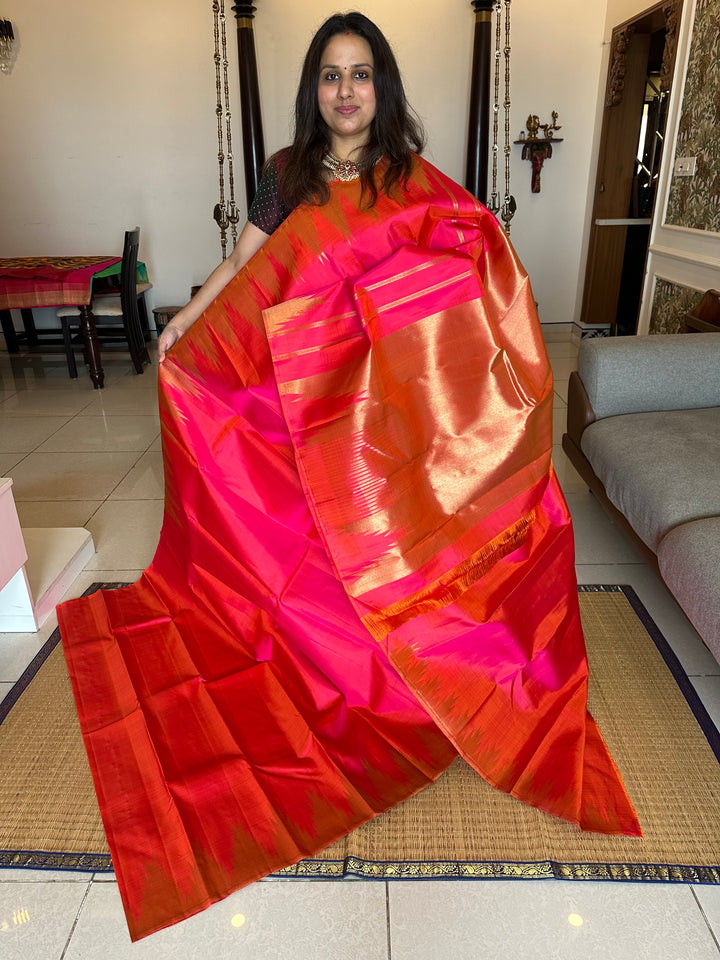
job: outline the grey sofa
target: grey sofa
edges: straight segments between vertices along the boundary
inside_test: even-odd
[[[577,371],[570,376],[567,429],[562,442],[564,450],[588,486],[655,569],[716,658],[720,661],[720,333],[704,333],[592,339],[581,342]]]

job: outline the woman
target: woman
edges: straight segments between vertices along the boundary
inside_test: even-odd
[[[587,664],[579,619],[569,516],[551,466],[552,384],[529,284],[497,222],[475,199],[411,151],[421,139],[408,115],[394,59],[377,29],[357,13],[327,21],[311,45],[301,79],[295,143],[275,164],[280,183],[274,207],[295,208],[275,229],[256,206],[230,261],[218,268],[161,340],[160,406],[166,479],[165,516],[157,555],[137,585],[68,602],[57,609],[76,701],[118,881],[133,939],[174,922],[260,877],[312,854],[431,783],[460,754],[495,787],[584,829],[638,835],[638,821],[587,706]]]
[[[261,246],[297,204],[328,201],[327,183],[335,180],[359,177],[371,203],[378,195],[372,171],[381,159],[386,163],[381,189],[387,192],[410,174],[412,149],[420,153],[424,144],[422,129],[409,112],[398,67],[389,44],[375,24],[358,12],[330,17],[315,34],[304,61],[295,110],[296,135],[292,146],[270,160],[245,224],[231,255],[215,269],[193,300],[169,322],[159,338],[158,353],[160,362],[172,347]],[[282,188],[278,183],[278,166],[282,167]]]

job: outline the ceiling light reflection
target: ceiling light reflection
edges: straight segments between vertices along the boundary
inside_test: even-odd
[[[13,912],[12,919],[12,926],[18,926],[30,922],[30,916],[29,911],[25,908],[18,908]],[[8,920],[0,920],[0,932],[6,932],[10,930],[11,926]]]
[[[233,927],[238,928],[242,927],[245,924],[246,920],[245,916],[241,914],[235,914],[231,919],[231,923]]]
[[[569,924],[575,927],[579,927],[583,925],[584,921],[582,917],[579,914],[573,913],[568,916],[568,920]]]

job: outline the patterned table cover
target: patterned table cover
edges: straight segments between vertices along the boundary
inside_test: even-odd
[[[119,274],[121,267],[121,257],[97,256],[0,258],[0,309],[12,309],[69,306],[77,306],[91,303],[93,279]],[[147,282],[147,271],[144,263],[138,262],[138,282]]]

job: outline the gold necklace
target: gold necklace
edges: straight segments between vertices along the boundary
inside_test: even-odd
[[[333,173],[334,177],[344,182],[352,181],[359,178],[360,174],[359,166],[355,163],[349,160],[341,160],[333,154],[328,152],[323,159],[323,164]]]

